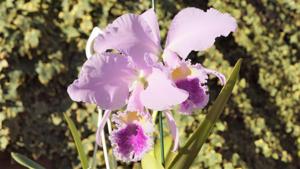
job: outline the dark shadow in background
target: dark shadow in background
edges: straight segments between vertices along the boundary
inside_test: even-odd
[[[297,149],[294,141],[295,139],[285,133],[282,121],[277,114],[278,107],[273,103],[269,101],[274,99],[272,99],[268,92],[261,88],[258,82],[259,67],[254,62],[253,57],[248,54],[244,48],[235,43],[233,37],[229,36],[228,38],[222,38],[217,41],[216,45],[219,51],[223,53],[225,59],[233,66],[239,57],[244,57],[241,69],[240,76],[246,80],[248,85],[244,90],[251,102],[251,105],[253,109],[253,113],[251,116],[255,117],[259,116],[265,119],[266,124],[280,141],[281,146],[293,156],[293,159],[297,159]],[[298,168],[299,162],[295,161],[295,160],[290,163],[286,163],[272,158],[267,158],[260,154],[255,152],[256,147],[254,143],[259,137],[254,135],[249,129],[247,129],[244,123],[243,114],[234,102],[230,101],[230,107],[234,108],[232,111],[235,116],[222,116],[221,119],[227,120],[228,129],[222,134],[226,140],[225,144],[228,146],[228,150],[224,152],[226,157],[231,157],[233,152],[238,152],[250,168],[261,169],[265,168],[267,166],[270,168],[287,168],[291,169]],[[234,48],[234,52],[230,51]]]
[[[60,2],[52,1],[48,9],[48,14],[41,11],[31,14],[33,18],[37,16],[42,17],[46,20],[46,24],[37,21],[32,25],[41,31],[41,36],[38,49],[42,50],[41,57],[34,57],[31,61],[24,57],[20,57],[17,52],[13,53],[13,57],[8,58],[10,69],[19,70],[24,73],[25,78],[23,83],[17,90],[24,107],[24,112],[19,113],[16,117],[5,121],[4,125],[9,127],[10,131],[10,143],[6,149],[8,151],[2,154],[4,160],[15,163],[10,158],[10,152],[18,152],[32,158],[33,153],[38,157],[37,161],[48,168],[71,168],[71,165],[77,157],[77,153],[75,149],[68,149],[68,142],[73,142],[67,139],[66,133],[68,129],[64,121],[60,122],[58,125],[54,125],[51,119],[52,114],[58,116],[63,119],[63,113],[69,108],[72,103],[66,91],[67,87],[77,76],[77,66],[82,64],[85,59],[85,54],[77,50],[77,44],[75,41],[67,42],[61,29],[53,22],[53,18],[57,18],[60,10]],[[63,52],[63,57],[62,62],[66,69],[61,73],[57,75],[46,85],[42,85],[39,81],[36,73],[32,74],[38,61],[48,62],[48,54],[54,53],[59,50]],[[36,51],[32,51],[33,54],[37,54]],[[77,159],[76,164],[80,163]],[[81,133],[85,135],[88,133]],[[24,144],[21,146],[17,144]]]
[[[292,155],[293,161],[288,163],[283,162],[272,158],[265,158],[262,154],[255,152],[256,147],[254,143],[258,138],[245,126],[243,114],[238,107],[233,101],[229,101],[228,106],[233,108],[230,114],[235,114],[232,116],[221,116],[221,120],[225,120],[228,124],[228,128],[225,132],[221,133],[225,140],[226,149],[220,152],[229,162],[234,152],[237,152],[249,168],[258,169],[265,169],[267,165],[269,168],[280,169],[284,168],[291,169],[295,169],[300,167],[300,163],[297,156],[297,148],[295,144],[295,138],[285,133],[285,125],[277,114],[278,107],[273,103],[271,102],[272,98],[267,91],[262,88],[258,82],[259,66],[254,62],[254,58],[246,52],[246,50],[235,42],[233,36],[231,35],[225,38],[223,37],[217,39],[215,44],[217,48],[223,55],[225,60],[229,62],[232,67],[235,64],[239,58],[243,57],[243,64],[241,68],[240,76],[246,80],[248,85],[245,91],[251,102],[251,106],[253,107],[253,117],[258,115],[264,118],[267,125],[275,136],[280,141],[280,145]],[[274,15],[266,10],[261,4],[260,1],[248,1],[258,10],[263,11],[262,16],[267,15],[267,18],[274,18]],[[204,10],[208,9],[207,2],[190,0],[183,3],[187,6],[191,6],[200,8]],[[203,59],[196,56],[196,53],[192,53],[189,57],[194,62],[202,63]],[[273,25],[268,25],[271,26],[279,27],[277,22],[273,22]],[[213,82],[215,87],[217,83]],[[216,97],[218,94],[212,94]],[[299,47],[297,51],[299,52]]]

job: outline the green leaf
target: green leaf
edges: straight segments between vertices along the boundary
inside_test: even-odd
[[[164,168],[161,164],[155,157],[154,151],[153,150],[144,155],[142,161],[141,160],[142,168],[143,169],[164,169]]]
[[[81,163],[83,169],[87,169],[88,167],[88,162],[87,157],[84,152],[83,146],[80,138],[80,135],[73,122],[66,114],[64,114],[65,120],[66,118],[67,123],[72,135],[75,142],[76,146],[79,156]]]
[[[236,82],[237,81],[242,59],[239,59],[234,68],[229,78],[229,79],[225,85],[222,89],[219,95],[216,100],[213,104],[204,120],[201,124],[194,132],[191,137],[187,140],[186,144],[179,151],[174,157],[171,163],[167,167],[167,168],[174,169],[180,169],[189,168],[192,164],[194,160],[197,156],[200,151],[203,144],[204,144],[208,137],[214,125],[218,119],[224,108],[226,103],[228,100],[231,94],[233,89]]]
[[[21,165],[30,169],[45,169],[44,167],[37,163],[25,156],[21,154],[12,152],[11,155],[12,158]]]

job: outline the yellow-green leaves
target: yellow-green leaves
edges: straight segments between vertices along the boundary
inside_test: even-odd
[[[39,43],[39,39],[41,35],[41,32],[39,30],[33,29],[31,29],[25,32],[25,39],[24,37],[25,45],[25,49],[26,47],[28,51],[29,48],[35,48],[37,47]]]
[[[11,155],[12,158],[21,165],[27,168],[32,169],[45,169],[44,167],[37,163],[33,161],[27,157],[18,153],[16,153],[12,152]]]
[[[63,64],[61,63],[62,59],[62,52],[60,51],[58,51],[54,53],[48,55],[49,61],[45,63],[46,62],[39,61],[36,65],[35,71],[37,72],[39,81],[44,85],[47,85],[51,79],[55,77],[55,75],[62,73],[64,69],[65,69]]]
[[[172,169],[182,169],[189,168],[192,164],[194,160],[197,156],[203,144],[204,144],[208,137],[214,125],[218,119],[223,110],[237,80],[242,60],[240,59],[236,64],[233,70],[231,75],[226,84],[221,91],[219,95],[214,103],[211,108],[210,108],[208,113],[204,120],[188,140],[184,146],[179,151],[174,157],[172,162],[167,167],[167,168]]]

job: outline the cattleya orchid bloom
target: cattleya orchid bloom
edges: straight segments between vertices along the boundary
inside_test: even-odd
[[[110,137],[114,149],[114,153],[119,160],[128,161],[133,161],[140,160],[143,155],[151,148],[153,127],[149,117],[149,110],[162,111],[165,113],[174,141],[174,146],[173,151],[177,150],[179,143],[179,139],[178,130],[171,112],[172,109],[179,106],[179,111],[184,114],[191,114],[194,110],[205,107],[209,99],[207,92],[208,88],[206,84],[209,74],[215,74],[224,85],[225,79],[221,73],[205,68],[201,64],[193,65],[185,59],[191,51],[203,51],[212,46],[216,37],[222,36],[226,36],[231,32],[235,31],[237,25],[235,19],[228,14],[224,14],[214,9],[210,9],[205,12],[196,8],[186,8],[179,12],[172,21],[167,37],[164,51],[161,46],[158,21],[153,7],[140,15],[128,14],[120,16],[102,31],[98,28],[94,28],[87,42],[86,53],[88,59],[83,65],[78,78],[68,88],[68,92],[71,98],[75,101],[80,101],[95,104],[101,108],[106,110],[102,119],[98,127],[97,135],[97,142],[101,145],[99,135],[112,111],[121,110],[127,105],[127,109],[113,116],[113,120],[116,124],[117,129],[113,131]]]

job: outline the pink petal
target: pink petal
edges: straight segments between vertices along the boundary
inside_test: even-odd
[[[148,86],[141,94],[141,101],[145,107],[155,110],[159,111],[169,109],[173,106],[179,104],[185,100],[186,100],[188,96],[187,92],[176,87],[171,80],[167,77],[165,73],[158,69],[154,68],[152,74],[148,77],[147,82],[148,82]]]
[[[168,34],[165,48],[177,53],[181,58],[185,59],[192,50],[198,51],[202,51],[212,46],[214,42],[216,37],[223,36],[227,36],[231,32],[235,31],[237,26],[236,22],[234,18],[228,14],[224,14],[212,8],[205,12],[199,9],[195,8],[187,8],[180,11],[174,18],[171,24]]]
[[[176,123],[173,117],[171,112],[169,111],[165,111],[165,114],[167,119],[171,134],[173,138],[174,144],[173,142],[174,147],[173,145],[173,150],[172,150],[173,152],[177,151],[177,150],[179,146],[179,133],[178,129],[176,125]]]
[[[154,38],[157,45],[158,46],[160,46],[160,33],[159,26],[156,14],[153,8],[150,9],[146,11],[142,14],[139,16],[145,21],[146,21],[150,28],[151,28],[153,36],[152,34],[153,39]]]
[[[101,29],[97,27],[94,27],[87,41],[86,48],[85,47],[86,57],[89,59],[94,53],[94,51],[92,47],[93,45],[94,39],[99,35],[103,33]]]
[[[99,106],[103,109],[107,109],[114,110],[118,109],[124,106],[129,94],[129,86],[132,80],[135,75],[130,65],[128,58],[122,55],[118,54],[105,53],[103,54],[98,54],[93,56],[85,62],[80,73],[79,78],[72,83],[68,88],[68,93],[72,100],[76,101],[80,101],[89,103],[93,103]]]
[[[132,14],[125,14],[116,19],[116,20],[105,29],[104,33],[100,35],[95,39],[94,46],[94,50],[99,53],[104,52],[109,49],[114,49],[124,53],[132,57],[134,62],[138,68],[144,68],[146,64],[144,58],[144,53],[151,53],[158,54],[160,47],[157,43],[157,38],[154,34],[151,28],[144,19],[140,16]]]
[[[143,85],[139,83],[140,84],[137,84],[135,88],[131,94],[131,96],[130,96],[128,101],[127,108],[128,111],[132,111],[143,112],[144,108],[144,107],[141,102],[140,99],[140,95],[143,90],[144,90]]]
[[[103,117],[102,119],[102,114],[99,114],[102,112],[99,112],[98,119],[98,127],[96,133],[96,143],[100,146],[102,146],[101,137],[101,132],[103,132],[104,127],[111,113],[111,110],[106,110],[104,113]]]

